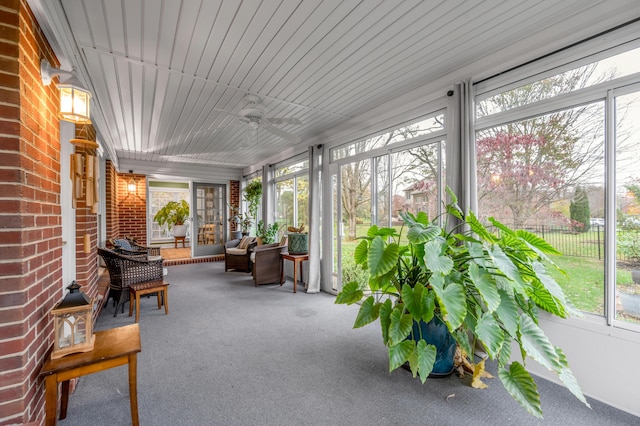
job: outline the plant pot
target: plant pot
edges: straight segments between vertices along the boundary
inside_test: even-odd
[[[237,239],[241,239],[242,237],[242,231],[238,230],[236,231],[231,231],[230,235],[232,240]]]
[[[624,292],[619,290],[619,297],[622,308],[625,314],[636,318],[640,319],[640,294],[633,294]]]
[[[432,320],[426,323],[423,321],[417,322],[413,321],[413,332],[414,340],[419,340],[421,336],[427,343],[436,346],[436,359],[429,377],[431,378],[448,377],[454,370],[454,360],[457,343],[445,324],[439,318],[434,316]],[[411,370],[407,362],[403,367],[409,370]]]
[[[288,250],[289,254],[308,254],[308,233],[288,233]]]
[[[185,225],[174,225],[172,229],[173,229],[173,236],[176,237],[185,237],[187,233],[187,226]]]

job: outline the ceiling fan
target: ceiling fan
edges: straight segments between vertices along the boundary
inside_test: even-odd
[[[257,141],[257,130],[261,128],[281,138],[294,143],[298,143],[302,140],[299,137],[274,126],[279,124],[290,125],[299,125],[303,123],[297,118],[288,118],[266,117],[263,110],[258,105],[262,100],[259,96],[248,94],[244,97],[248,103],[245,108],[236,113],[220,109],[213,109],[236,117],[236,120],[244,124],[247,128],[244,137],[244,142]],[[225,127],[238,125],[238,123],[232,123]]]

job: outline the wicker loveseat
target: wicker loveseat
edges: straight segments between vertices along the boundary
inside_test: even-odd
[[[103,259],[109,272],[110,280],[109,293],[109,297],[113,297],[115,303],[117,299],[116,309],[113,316],[116,316],[119,307],[124,313],[124,305],[129,297],[129,285],[143,282],[163,280],[163,259],[158,256],[149,257],[145,254],[130,256],[108,249],[99,248],[98,253]]]
[[[250,255],[252,251],[257,244],[256,238],[252,237],[244,237],[241,239],[236,239],[228,241],[224,246],[225,256],[225,272],[232,269],[236,271],[247,272],[251,272],[251,266]]]

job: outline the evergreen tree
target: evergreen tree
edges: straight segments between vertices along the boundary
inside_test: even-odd
[[[570,217],[576,230],[582,232],[587,232],[590,228],[590,208],[587,194],[584,188],[577,185],[574,197],[570,204]]]

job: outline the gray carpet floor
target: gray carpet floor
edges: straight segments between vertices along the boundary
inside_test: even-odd
[[[250,274],[225,271],[222,261],[169,267],[169,316],[157,308],[155,298],[142,299],[140,323],[142,351],[138,356],[138,392],[140,425],[506,425],[640,425],[640,418],[590,399],[592,410],[585,407],[564,388],[543,379],[537,379],[545,418],[540,420],[528,415],[506,392],[497,378],[488,380],[489,390],[476,390],[469,386],[469,378],[430,379],[423,385],[402,368],[389,374],[386,351],[377,325],[354,330],[352,326],[358,306],[334,305],[334,296],[324,293],[307,295],[301,287],[293,295],[291,279],[284,286],[274,285],[254,287]],[[58,421],[60,425],[130,425],[127,368],[123,366],[80,378],[75,394],[70,396],[67,420]],[[134,323],[127,311],[113,318],[113,305],[108,303],[101,315],[95,330],[110,328]]]

